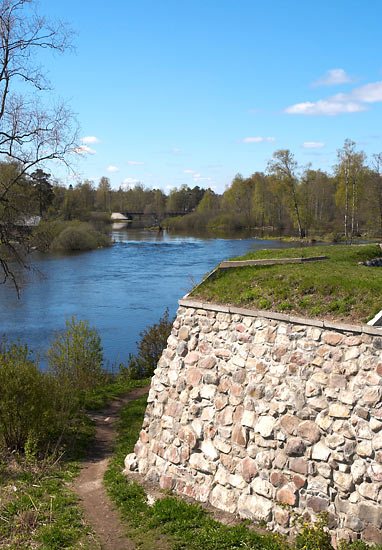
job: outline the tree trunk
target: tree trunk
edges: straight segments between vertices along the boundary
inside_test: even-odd
[[[347,243],[348,237],[348,220],[349,200],[349,181],[348,166],[346,166],[345,169],[345,203],[344,222],[344,226],[345,240]]]
[[[291,187],[294,204],[294,207],[296,215],[298,227],[299,235],[300,239],[304,238],[304,234],[301,223],[299,212],[297,200],[295,189],[293,181],[291,183]]]

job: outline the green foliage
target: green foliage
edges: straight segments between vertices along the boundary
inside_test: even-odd
[[[317,521],[313,523],[305,522],[301,519],[298,520],[301,526],[295,542],[296,550],[333,550],[333,547],[331,543],[331,537],[327,525],[327,514],[323,513],[318,515]]]
[[[88,223],[76,221],[51,221],[45,222],[43,221],[33,230],[31,242],[39,251],[77,251],[90,250],[110,245],[110,239],[108,235],[94,227],[93,223]],[[104,227],[104,223],[103,216],[101,220],[96,217],[94,222],[100,230]]]
[[[36,247],[40,251],[44,252],[49,250],[51,245],[54,240],[65,227],[65,223],[58,221],[41,221],[39,225],[33,230],[31,240],[32,246]]]
[[[71,227],[63,230],[57,238],[52,242],[51,247],[52,250],[75,251],[89,250],[97,248],[97,242],[92,233],[90,233],[82,228],[76,227]]]
[[[171,332],[173,322],[169,320],[168,308],[158,322],[148,327],[140,333],[141,340],[137,344],[138,354],[130,354],[128,368],[123,370],[130,372],[130,377],[138,379],[151,377],[152,376],[163,351],[167,344],[167,340]]]
[[[104,377],[103,364],[103,357],[101,341],[96,328],[90,328],[87,320],[83,321],[76,321],[75,316],[65,322],[66,329],[62,332],[57,332],[54,340],[52,340],[47,352],[49,370],[64,387],[72,388],[73,391],[88,390],[95,387],[101,383]]]
[[[339,542],[339,547],[338,545],[339,550],[373,550],[382,550],[382,544],[378,544],[374,545],[371,546],[366,543],[365,542],[358,539],[353,541],[352,542],[343,540]]]
[[[51,176],[39,168],[31,174],[33,188],[37,203],[38,211],[41,218],[53,201],[54,197],[53,187],[49,180]]]
[[[64,429],[67,423],[69,412],[69,404],[66,398],[62,394],[56,380],[48,373],[41,372],[33,359],[27,346],[13,343],[1,345],[0,360],[0,378],[1,382],[0,403],[0,443],[9,449],[19,450],[26,449],[27,455],[32,459],[37,453],[37,449],[46,448],[51,438],[57,438]]]
[[[65,228],[55,237],[50,246],[50,250],[71,251],[77,251],[90,250],[107,246],[110,242],[107,236],[96,230],[90,224],[84,223],[79,223]]]

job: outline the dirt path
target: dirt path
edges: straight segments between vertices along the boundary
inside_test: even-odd
[[[106,550],[133,550],[134,546],[124,534],[124,530],[119,521],[119,517],[107,495],[103,483],[103,477],[107,468],[108,460],[112,452],[115,435],[115,423],[122,407],[128,403],[140,397],[148,391],[149,385],[132,391],[125,396],[114,401],[103,411],[94,415],[96,430],[94,442],[90,449],[87,457],[82,464],[81,472],[74,485],[74,491],[82,500],[86,518],[89,522],[100,539]]]

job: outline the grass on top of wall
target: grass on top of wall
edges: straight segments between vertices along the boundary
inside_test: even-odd
[[[196,298],[211,302],[237,305],[243,307],[295,314],[299,315],[351,322],[366,322],[382,309],[382,268],[359,265],[359,263],[382,256],[382,252],[377,244],[368,245],[339,245],[284,249],[285,250],[263,250],[250,253],[234,260],[246,260],[272,258],[288,258],[322,256],[327,256],[328,260],[295,264],[263,265],[232,268],[217,271],[215,275],[194,289],[191,295]]]

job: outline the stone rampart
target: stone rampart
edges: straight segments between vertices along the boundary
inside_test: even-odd
[[[171,489],[245,518],[265,521],[268,528],[289,534],[293,533],[291,510],[313,517],[322,510],[329,513],[329,524],[337,539],[346,538],[382,543],[382,331],[373,327],[331,323],[267,312],[259,312],[182,300],[172,332],[152,380],[144,422],[134,453],[125,458],[126,470],[138,469],[149,480],[158,482],[163,489]]]

